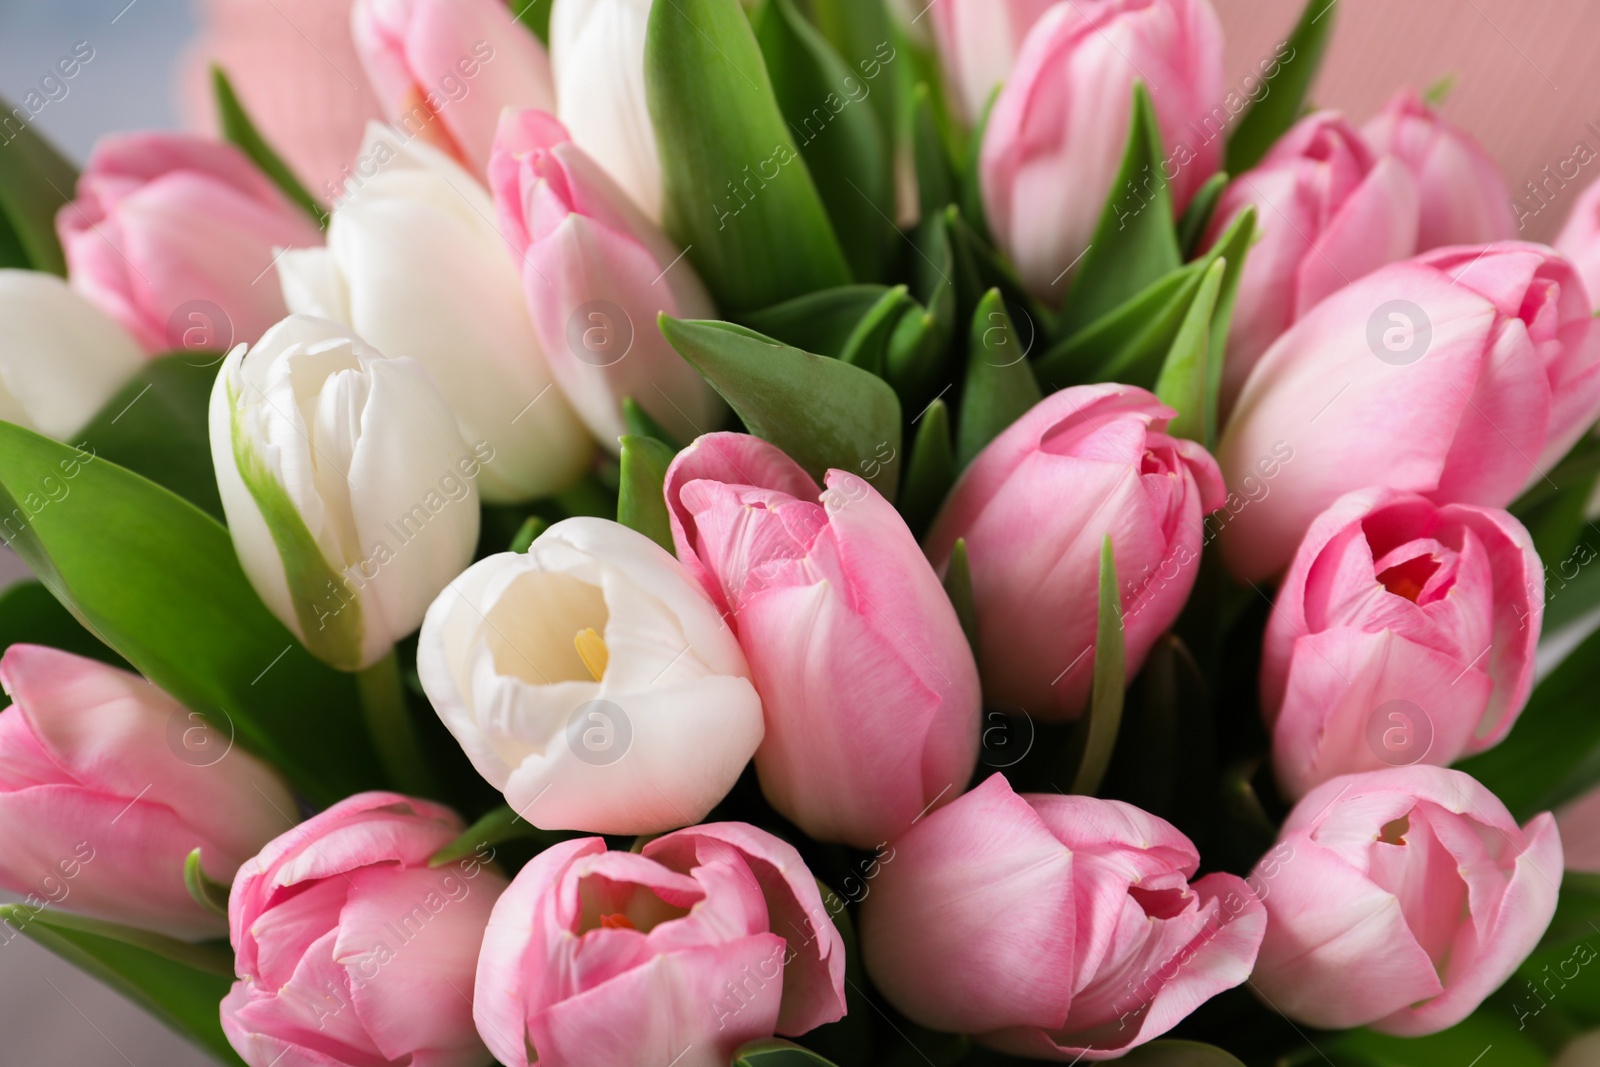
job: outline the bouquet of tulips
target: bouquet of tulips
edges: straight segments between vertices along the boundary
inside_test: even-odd
[[[1412,89],[1362,127],[1307,100],[1336,12],[1320,0],[1242,82],[1224,83],[1221,28],[1208,0],[940,0],[918,11],[884,0],[355,1],[350,39],[386,109],[337,183],[313,192],[216,67],[217,138],[151,132],[105,138],[80,174],[11,108],[0,165],[0,529],[34,577],[0,599],[0,887],[0,941],[28,937],[103,978],[224,1063],[254,1067],[944,1067],[1121,1059],[1146,1067],[1413,1067],[1550,1063],[1600,1012],[1600,777],[1600,641],[1576,626],[1600,605],[1594,498],[1600,471],[1600,192],[1581,201],[1558,251],[1520,240],[1511,193],[1479,145]]]

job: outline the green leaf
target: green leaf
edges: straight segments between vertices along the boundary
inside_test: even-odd
[[[1338,0],[1309,0],[1286,44],[1288,55],[1277,62],[1277,69],[1264,79],[1262,94],[1240,119],[1228,143],[1225,169],[1232,174],[1242,174],[1256,165],[1279,139],[1302,116],[1304,104],[1332,34]]]
[[[1444,1064],[1458,1064],[1467,1067],[1548,1067],[1550,1059],[1516,1024],[1516,1016],[1493,1003],[1450,1029],[1422,1038],[1399,1038],[1364,1029],[1349,1031],[1323,1046],[1322,1052],[1342,1067],[1434,1067]]]
[[[948,407],[942,399],[935,399],[920,417],[899,505],[902,515],[913,534],[920,538],[931,525],[956,479],[957,470],[952,442]]]
[[[183,871],[184,883],[194,901],[221,918],[226,918],[228,914],[228,904],[232,887],[211,881],[205,874],[202,865],[202,849],[196,847],[186,859]]]
[[[1600,476],[1600,437],[1590,434],[1584,436],[1558,465],[1532,486],[1509,509],[1530,531],[1541,560],[1545,563],[1548,593],[1551,600],[1577,577],[1586,559],[1593,559],[1593,548],[1579,542],[1593,529],[1589,524],[1587,509]],[[1546,633],[1555,629],[1547,619]]]
[[[962,214],[985,240],[993,244],[992,234],[989,228],[982,188],[981,165],[981,149],[994,108],[1002,87],[996,86],[989,98],[968,142],[959,177]]]
[[[1244,1067],[1241,1061],[1223,1049],[1197,1042],[1178,1040],[1159,1040],[1138,1047],[1118,1061],[1126,1067]]]
[[[808,0],[811,19],[851,70],[852,76],[865,88],[866,98],[874,108],[881,128],[892,141],[901,118],[899,80],[888,68],[900,59],[900,51],[894,43],[896,29],[884,0]]]
[[[677,320],[662,316],[660,328],[670,344],[696,368],[742,419],[750,432],[779,447],[819,481],[829,469],[845,470],[867,479],[887,500],[895,499],[901,444],[901,406],[892,389],[878,377],[841,361],[807,353],[730,323]]]
[[[1228,182],[1228,174],[1220,172],[1212,175],[1195,195],[1178,222],[1178,240],[1185,261],[1192,258],[1199,252],[1199,245],[1209,228]]]
[[[147,363],[78,436],[95,454],[139,474],[176,493],[220,521],[225,520],[210,449],[208,417],[209,397],[223,354],[184,353],[165,356]]]
[[[517,20],[532,32],[542,43],[549,45],[549,26],[554,0],[513,0],[511,7]]]
[[[913,158],[917,182],[921,217],[928,218],[943,211],[947,206],[960,203],[960,195],[952,162],[934,109],[931,90],[927,83],[919,83],[915,90],[911,123]]]
[[[30,125],[12,133],[14,107],[0,97],[0,112],[10,120],[0,131],[0,187],[0,267],[31,269],[66,276],[66,260],[54,224],[60,207],[72,199],[77,180],[77,169]]]
[[[622,404],[625,424],[628,434],[638,437],[647,437],[652,438],[668,446],[675,452],[682,448],[669,432],[631,397],[624,397]]]
[[[1210,345],[1212,322],[1227,263],[1219,259],[1207,270],[1171,349],[1156,385],[1155,393],[1161,401],[1179,412],[1166,431],[1171,435],[1196,441],[1204,445],[1214,439],[1217,419],[1214,399],[1209,388]]]
[[[1070,332],[1102,317],[1182,265],[1169,186],[1162,173],[1163,153],[1160,130],[1147,89],[1142,82],[1135,85],[1128,141],[1122,165],[1090,244],[1077,264],[1061,319],[1063,331]]]
[[[620,464],[621,476],[617,515],[619,523],[647,536],[671,553],[676,553],[664,493],[665,475],[677,452],[667,445],[650,437],[623,436]]]
[[[87,629],[39,582],[25,581],[12,586],[0,596],[0,654],[16,643],[41,645],[98,660],[128,670],[128,664],[94,634]],[[0,693],[0,701],[7,699]]]
[[[965,539],[958,539],[954,544],[944,580],[944,586],[974,655],[978,655],[979,646],[977,616],[968,554]]]
[[[9,940],[15,930],[119,992],[181,1035],[224,1063],[243,1067],[243,1062],[233,1051],[221,1029],[219,1006],[233,983],[232,953],[224,946],[192,945],[140,931],[21,905],[0,905],[0,935]]]
[[[200,510],[136,474],[10,424],[0,423],[0,535],[75,616],[149,679],[193,710],[236,732],[238,741],[278,766],[313,804],[323,805],[384,783],[359,717],[355,681],[315,661],[261,603],[239,565],[228,531]]]
[[[991,290],[980,303],[972,325],[971,354],[962,401],[956,451],[958,468],[964,469],[989,443],[1043,398],[1027,358],[1028,339],[1019,336],[999,290]]]
[[[953,292],[946,287],[931,310],[916,304],[900,319],[890,340],[887,358],[886,376],[907,409],[917,406],[934,393],[947,378],[953,332],[954,302]]]
[[[1098,620],[1094,658],[1094,678],[1090,705],[1078,728],[1083,740],[1082,756],[1074,780],[1073,793],[1090,795],[1097,793],[1108,769],[1120,729],[1125,696],[1126,656],[1120,592],[1110,534],[1103,541],[1100,567]]]
[[[859,323],[890,290],[881,284],[843,286],[808,294],[767,309],[740,316],[740,322],[754,331],[806,352],[838,358],[842,356]]]
[[[731,1067],[834,1067],[833,1062],[788,1041],[772,1038],[747,1044],[736,1051]]]
[[[509,545],[509,551],[519,554],[526,553],[532,544],[551,524],[539,516],[531,516],[521,526]]]
[[[917,308],[916,302],[909,297],[907,288],[902,285],[888,291],[858,324],[847,341],[840,358],[845,362],[871,372],[880,377],[886,377],[890,345],[903,318]]]
[[[1041,324],[1051,323],[1052,313],[1034,298],[1007,263],[980,233],[969,224],[961,210],[952,206],[946,209],[948,228],[958,262],[957,276],[971,276],[977,280],[977,290],[973,295],[972,303],[974,307],[988,289],[998,288],[1012,306],[1023,309],[1031,323],[1028,333],[1030,349]]]
[[[428,866],[436,868],[456,863],[474,856],[482,848],[516,840],[532,840],[538,842],[542,848],[576,836],[570,832],[541,830],[519,816],[508,806],[502,805],[492,810],[478,820],[455,840],[430,857]]]
[[[757,41],[738,0],[677,0],[652,6],[647,30],[645,64],[647,92],[663,170],[665,230],[684,248],[722,309],[736,314],[770,306],[804,294],[850,283],[851,272],[814,181],[790,134],[769,79]]]
[[[282,158],[263,137],[238,98],[224,70],[214,64],[211,68],[214,94],[224,139],[240,148],[289,200],[304,209],[320,227],[326,228],[329,215],[322,205],[305,187]]]

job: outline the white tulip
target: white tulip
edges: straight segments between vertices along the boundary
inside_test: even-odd
[[[551,60],[556,87],[558,115],[576,143],[603,166],[654,223],[661,223],[663,194],[661,166],[645,91],[644,74],[645,39],[652,0],[555,0],[550,23]]]
[[[80,431],[146,362],[140,346],[115,322],[53,274],[9,269],[0,271],[0,395],[0,418],[61,441]]]
[[[762,709],[742,651],[709,598],[679,562],[647,537],[605,519],[573,518],[554,525],[524,554],[501,554],[480,561],[453,583],[427,612],[417,653],[420,679],[438,714],[477,768],[523,818],[537,827],[610,834],[654,833],[699,822],[727,794],[763,739]]]
[[[386,357],[337,322],[293,315],[271,328],[253,348],[240,345],[225,359],[212,392],[208,419],[212,454],[230,533],[243,568],[266,605],[318,657],[341,670],[360,670],[384,657],[396,641],[416,628],[434,597],[471,562],[479,529],[478,475],[487,457],[470,451],[429,372],[415,360]]]
[[[518,270],[495,224],[495,209],[485,187],[444,154],[415,140],[402,146],[392,130],[373,123],[343,199],[333,211],[326,248],[286,251],[278,261],[285,299],[291,311],[322,316],[346,324],[387,355],[415,358],[433,373],[468,443],[493,450],[479,482],[486,501],[509,503],[553,495],[581,477],[593,453],[593,441],[552,378],[525,304]]]

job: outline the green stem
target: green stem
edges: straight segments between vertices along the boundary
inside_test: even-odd
[[[409,794],[430,797],[437,795],[438,783],[423,754],[406,702],[396,656],[392,648],[384,657],[356,674],[367,726],[376,746],[382,764],[396,786]]]

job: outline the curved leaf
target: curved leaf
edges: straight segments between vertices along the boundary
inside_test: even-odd
[[[619,523],[647,536],[671,553],[676,553],[664,495],[664,483],[667,470],[676,454],[675,450],[654,438],[631,436],[621,438],[620,479],[617,518]]]
[[[1019,335],[999,290],[991,290],[980,303],[972,325],[971,353],[961,405],[956,452],[958,469],[964,469],[986,446],[1043,398],[1027,357],[1030,339]]]
[[[1094,655],[1094,676],[1090,706],[1077,729],[1082,739],[1082,757],[1074,777],[1073,793],[1092,795],[1097,793],[1108,769],[1120,729],[1125,696],[1126,656],[1120,593],[1111,537],[1108,533],[1103,543],[1100,568],[1098,622]]]
[[[1263,79],[1262,94],[1240,119],[1227,145],[1226,170],[1233,174],[1241,174],[1255,166],[1302,114],[1307,94],[1319,68],[1333,30],[1338,0],[1308,0],[1295,28],[1279,52],[1276,70]]]
[[[31,269],[66,276],[66,261],[54,226],[59,208],[72,199],[77,180],[77,169],[30,125],[14,131],[16,109],[0,97],[0,113],[8,120],[0,129],[0,267]]]
[[[305,187],[287,164],[265,139],[245,110],[223,69],[214,65],[212,69],[213,90],[224,139],[240,148],[289,200],[304,209],[320,227],[326,227],[329,215],[322,205]]]

